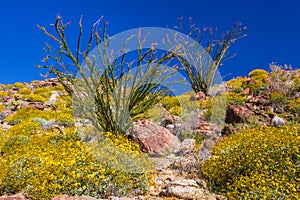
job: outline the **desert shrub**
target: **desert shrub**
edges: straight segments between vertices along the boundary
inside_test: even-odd
[[[124,171],[114,168],[102,162],[89,151],[85,143],[80,142],[78,135],[73,129],[66,129],[63,134],[54,131],[44,132],[41,134],[27,135],[18,135],[10,136],[5,142],[4,146],[1,150],[3,154],[0,160],[0,195],[11,194],[21,192],[27,195],[32,199],[50,199],[59,194],[78,195],[86,195],[98,198],[103,198],[112,195],[125,195],[133,191],[146,192],[149,186],[149,176],[147,172],[136,173]],[[140,152],[135,152],[135,154],[140,154]]]
[[[20,109],[14,114],[9,116],[4,120],[10,124],[17,121],[20,123],[22,122],[30,121],[34,118],[42,118],[46,120],[53,120],[57,121],[58,124],[62,126],[70,127],[74,125],[74,118],[72,114],[71,109],[57,110],[53,111],[55,110],[42,111],[34,108],[27,107]]]
[[[83,45],[83,35],[79,33],[78,40],[75,46],[67,42],[67,35],[65,31],[69,24],[63,23],[61,16],[58,16],[54,24],[53,33],[48,32],[45,27],[37,26],[52,40],[54,44],[46,45],[46,59],[43,59],[44,64],[38,67],[47,69],[47,75],[54,75],[64,88],[67,93],[73,98],[73,107],[76,113],[82,115],[79,117],[88,119],[97,127],[104,132],[123,133],[124,137],[128,136],[128,131],[132,124],[133,120],[157,103],[168,93],[167,88],[161,87],[162,83],[176,71],[168,67],[178,48],[173,46],[163,53],[158,54],[154,47],[148,48],[144,48],[146,37],[141,38],[141,34],[137,32],[137,35],[128,37],[121,46],[115,53],[111,53],[111,37],[108,37],[107,28],[107,24],[103,23],[103,28],[100,29],[100,19],[92,26],[87,45]],[[127,49],[127,43],[131,40],[136,40],[139,46],[136,52],[135,62],[128,62]],[[79,26],[79,32],[82,33],[82,24],[80,19]],[[95,46],[98,51],[92,51],[92,46]],[[74,72],[78,72],[78,77],[76,77]],[[129,69],[134,68],[135,73]],[[99,59],[101,63],[95,61]]]
[[[293,80],[293,88],[298,91],[300,91],[300,73],[299,68],[296,72],[296,75]]]
[[[30,136],[38,133],[39,130],[41,126],[38,122],[30,121],[28,121],[24,123],[20,123],[15,125],[7,131],[8,136],[9,135],[13,135],[15,136],[19,135]]]
[[[52,86],[48,89],[51,91],[65,91],[64,87],[62,85],[58,85],[56,86]]]
[[[194,92],[187,92],[183,94],[178,96],[170,96],[166,97],[160,102],[165,109],[172,114],[177,116],[181,116],[194,110],[199,108],[200,101],[191,101],[190,99]]]
[[[239,93],[231,92],[226,92],[226,97],[227,105],[237,104],[241,105],[245,104],[245,103],[247,99],[245,95]]]
[[[25,88],[26,85],[25,84],[20,82],[17,82],[13,84],[13,88],[14,87],[21,89],[19,88]]]
[[[248,83],[244,85],[245,88],[249,88],[250,89],[250,93],[251,93],[255,95],[259,95],[260,94],[265,93],[269,86],[269,83],[266,82],[266,80],[258,80],[250,79],[253,80],[245,83]]]
[[[1,104],[0,105],[0,112],[2,112],[5,108],[5,106]]]
[[[294,99],[290,99],[288,102],[288,110],[293,112],[295,114],[299,114],[300,112],[300,97]]]
[[[226,82],[226,86],[231,90],[234,92],[238,93],[242,91],[243,91],[244,87],[243,89],[243,83],[248,80],[247,79],[246,77],[237,77],[239,78],[235,78],[230,80]]]
[[[300,179],[298,171],[298,167],[300,163],[300,140],[298,127],[284,127],[280,128],[272,127],[258,127],[260,128],[248,129],[243,131],[222,139],[212,150],[212,157],[205,162],[201,167],[201,172],[202,176],[206,177],[209,182],[211,189],[223,193],[230,199],[300,199],[299,193],[300,187],[299,183]]]
[[[5,87],[6,90],[11,90],[13,87],[13,85],[11,84],[6,84]]]
[[[166,110],[170,110],[173,107],[179,107],[180,105],[180,103],[177,97],[173,96],[169,96],[171,97],[166,97],[161,101],[162,105]]]
[[[44,103],[48,100],[46,98],[40,95],[35,94],[32,94],[28,95],[24,95],[20,98],[23,100],[29,101],[32,102],[40,102]]]
[[[0,91],[0,97],[11,96],[9,92],[5,91]]]
[[[265,92],[266,89],[270,86],[269,79],[268,80],[269,75],[268,72],[262,69],[255,69],[249,73],[250,80],[248,82],[244,82],[244,88],[248,87],[250,89],[250,93],[257,95],[258,94]],[[245,84],[246,83],[248,84]]]
[[[30,95],[31,94],[31,90],[28,88],[24,88],[20,89],[17,93],[18,94],[26,95]]]
[[[262,69],[256,69],[252,71],[247,75],[252,79],[257,80],[258,80],[262,81],[268,78],[268,72]]]
[[[274,105],[276,105],[280,106],[286,104],[288,101],[288,96],[286,96],[286,94],[281,91],[272,90],[270,93],[269,98],[270,102]]]
[[[190,25],[188,35],[196,41],[191,43],[183,37],[175,40],[179,46],[190,47],[186,48],[181,48],[182,50],[178,55],[178,59],[182,67],[181,69],[186,74],[187,82],[194,91],[196,93],[201,91],[208,95],[210,90],[210,87],[216,84],[216,80],[222,77],[216,77],[219,67],[228,55],[229,53],[228,51],[232,44],[238,40],[246,36],[244,33],[246,27],[242,27],[240,23],[234,24],[232,28],[228,31],[223,34],[218,35],[216,29],[209,28],[205,28],[200,31],[200,28],[196,27],[194,22],[190,22]],[[200,47],[204,46],[203,52],[195,51],[200,49]],[[182,27],[182,24],[179,26]],[[217,81],[220,83],[220,80]]]

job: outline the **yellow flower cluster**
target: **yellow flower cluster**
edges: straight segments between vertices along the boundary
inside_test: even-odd
[[[241,93],[230,92],[226,92],[226,101],[227,105],[238,104],[242,105],[245,104],[246,100],[247,100],[246,95],[240,94]]]
[[[147,192],[153,181],[152,165],[149,163],[146,155],[140,152],[138,146],[120,135],[111,133],[101,134],[92,142],[83,142],[78,130],[73,127],[74,121],[70,107],[60,101],[52,110],[42,111],[32,108],[27,107],[19,110],[13,115],[9,116],[5,120],[10,123],[15,124],[7,131],[0,130],[0,151],[3,155],[0,158],[0,196],[12,194],[20,192],[27,194],[31,199],[50,199],[55,196],[60,194],[75,195],[85,195],[99,198],[103,198],[112,195],[121,196],[130,193],[134,193],[142,194]],[[59,124],[65,126],[58,129],[54,128],[42,129],[42,124],[53,118]]]
[[[210,184],[211,188],[228,196],[229,199],[300,199],[300,179],[299,175],[300,153],[300,139],[298,127],[285,127],[281,128],[271,127],[260,127],[253,129],[248,129],[223,139],[212,149],[212,157],[205,162],[201,167],[202,176],[206,177]]]
[[[74,118],[72,114],[72,110],[70,108],[66,108],[66,107],[62,110],[51,110],[43,111],[33,108],[29,107],[25,107],[25,108],[20,109],[14,114],[9,116],[4,120],[9,123],[16,124],[13,122],[25,122],[30,121],[34,118],[41,118],[45,120],[54,120],[60,125],[69,127],[73,125],[74,123]]]
[[[2,112],[5,108],[5,106],[1,104],[0,105],[0,112]]]
[[[92,149],[93,144],[86,144],[80,141],[80,138],[74,128],[70,128],[64,129],[63,134],[56,130],[40,131],[37,127],[31,128],[37,124],[32,123],[22,132],[18,134],[13,130],[6,134],[6,137],[0,137],[1,151],[3,154],[0,159],[0,195],[10,194],[20,192],[27,194],[32,199],[50,199],[55,196],[60,194],[77,195],[86,195],[94,197],[101,198],[111,195],[125,195],[131,192],[145,193],[149,188],[150,179],[152,178],[146,168],[138,168],[145,157],[138,157],[139,153],[134,145],[125,146],[131,148],[130,152],[116,150],[116,147],[111,144],[107,140],[96,147],[101,149],[95,150]],[[120,145],[120,149],[125,147]],[[40,134],[31,134],[34,132]],[[123,159],[123,163],[119,161]],[[136,154],[136,157],[131,156]],[[123,165],[123,168],[119,167]]]
[[[226,82],[226,86],[231,90],[235,92],[240,92],[244,89],[243,87],[243,83],[248,80],[247,79],[246,77],[237,77],[239,78],[234,78]]]
[[[300,97],[294,99],[292,99],[288,101],[288,109],[294,113],[299,115],[300,113]]]

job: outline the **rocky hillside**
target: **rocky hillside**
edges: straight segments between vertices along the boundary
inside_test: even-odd
[[[10,85],[0,85],[0,159],[1,171],[7,172],[0,181],[0,199],[41,199],[43,193],[48,194],[47,198],[58,199],[93,199],[97,198],[126,199],[226,199],[226,191],[220,191],[214,188],[211,177],[203,172],[201,166],[212,157],[211,151],[214,146],[239,132],[260,127],[278,127],[287,126],[300,127],[300,71],[271,65],[271,72],[258,69],[250,72],[248,77],[238,77],[227,82],[224,90],[219,91],[216,96],[207,96],[201,92],[196,94],[188,93],[178,97],[168,97],[143,115],[140,120],[135,121],[129,133],[129,139],[124,140],[117,137],[108,135],[109,141],[124,150],[123,156],[129,152],[135,155],[146,155],[147,162],[154,164],[154,171],[137,176],[114,169],[109,161],[103,165],[109,172],[100,174],[102,163],[89,156],[89,150],[83,150],[85,145],[92,146],[97,134],[92,131],[88,132],[92,124],[87,120],[72,117],[72,109],[71,98],[67,96],[57,79],[47,79],[43,81],[34,81],[30,83],[17,83]],[[62,151],[77,158],[66,162],[53,160],[51,166],[63,166],[75,173],[74,177],[67,171],[56,171],[48,166],[48,160],[55,159],[51,155],[55,155],[58,147]],[[38,155],[30,152],[35,150],[49,159],[40,163],[32,159]],[[48,148],[30,145],[31,138],[42,144],[49,144]],[[217,113],[223,121],[222,126],[213,122],[212,118]],[[213,110],[223,98],[227,99],[221,110]],[[59,142],[66,140],[70,148]],[[65,139],[57,139],[60,135],[67,135]],[[91,171],[80,170],[83,165]],[[45,176],[40,179],[35,179],[31,176]],[[122,162],[112,155],[112,162],[116,160]],[[6,166],[5,162],[15,162]],[[97,167],[88,163],[98,163]],[[49,170],[49,175],[41,170]],[[139,150],[133,148],[136,144]],[[13,155],[21,156],[16,159]],[[40,181],[44,179],[42,187]],[[299,185],[294,188],[299,190]],[[75,129],[77,135],[73,135]],[[85,152],[84,156],[79,152]],[[121,198],[115,196],[127,196]],[[43,141],[50,136],[49,140]],[[9,178],[19,176],[15,179]],[[122,176],[126,179],[118,178]],[[77,152],[78,147],[81,151]],[[64,159],[69,157],[60,157]],[[36,168],[32,166],[41,166]]]

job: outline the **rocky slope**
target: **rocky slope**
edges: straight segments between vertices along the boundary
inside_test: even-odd
[[[224,137],[237,131],[244,128],[262,125],[263,126],[275,126],[284,125],[288,123],[299,124],[299,102],[300,92],[298,83],[299,71],[296,71],[291,83],[285,80],[279,81],[270,73],[258,72],[250,74],[249,78],[245,77],[240,77],[228,82],[225,91],[220,91],[221,95],[225,95],[227,99],[227,103],[225,109],[225,116],[224,120],[226,124],[221,128],[209,122],[208,118],[209,106],[202,108],[206,111],[201,115],[194,115],[192,124],[186,127],[184,118],[172,114],[170,110],[163,108],[161,113],[156,113],[161,116],[161,121],[154,121],[147,119],[140,120],[134,123],[130,136],[133,141],[139,144],[141,150],[149,155],[151,160],[155,165],[157,175],[155,179],[155,184],[147,196],[136,196],[119,198],[117,197],[110,197],[110,199],[165,199],[169,198],[176,199],[224,199],[226,198],[208,191],[205,181],[198,178],[200,164],[210,157],[210,151],[215,144]],[[35,81],[29,84],[25,84],[17,83],[13,85],[1,85],[0,90],[0,125],[3,130],[9,130],[15,123],[8,123],[5,119],[14,114],[18,110],[25,107],[31,107],[42,111],[53,109],[52,104],[57,101],[60,95],[64,95],[63,91],[58,90],[61,86],[56,79],[49,79],[42,81]],[[198,93],[190,97],[190,102],[207,102],[215,97],[207,97],[202,93]],[[61,195],[52,199],[94,199],[89,197],[70,197],[65,195]],[[19,194],[8,197],[1,197],[0,199],[25,199],[27,198]],[[287,77],[292,73],[291,71],[279,69],[283,71],[275,71],[282,76]],[[81,119],[76,119],[76,126],[89,126],[88,122],[83,123]],[[57,126],[62,126],[58,123],[53,124]],[[27,95],[33,93],[34,97]],[[46,88],[47,90],[41,91]]]

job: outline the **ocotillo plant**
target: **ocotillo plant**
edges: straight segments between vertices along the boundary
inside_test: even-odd
[[[136,36],[131,36],[125,40],[123,45],[118,49],[111,49],[110,46],[111,39],[107,33],[107,24],[103,23],[102,29],[99,29],[100,24],[100,20],[94,24],[90,33],[86,48],[82,50],[82,20],[79,21],[79,35],[77,41],[77,45],[75,50],[71,49],[70,45],[67,41],[65,30],[70,23],[63,23],[62,19],[59,15],[53,25],[54,29],[53,34],[43,27],[38,26],[43,32],[53,40],[56,47],[46,43],[46,57],[43,61],[47,64],[37,67],[48,69],[47,75],[54,74],[58,79],[65,89],[73,98],[74,114],[84,118],[90,119],[96,127],[105,132],[120,133],[125,136],[133,121],[142,113],[161,100],[168,93],[165,88],[160,87],[160,84],[174,72],[174,68],[168,66],[175,55],[176,49],[170,49],[163,53],[158,53],[153,46],[146,48],[144,46],[147,37],[138,32]],[[135,39],[137,40],[138,47],[136,56],[128,62],[128,53],[125,45],[130,41]],[[95,46],[94,50],[91,49]]]
[[[187,40],[188,37],[181,37],[176,39],[176,41],[179,46],[189,46],[186,48],[181,48],[185,50],[179,54],[182,56],[176,56],[182,65],[182,69],[186,74],[188,78],[188,83],[191,87],[196,93],[201,91],[208,95],[210,87],[213,85],[215,76],[218,69],[221,65],[224,60],[233,57],[234,55],[230,56],[228,51],[232,44],[237,40],[242,38],[246,36],[244,32],[246,28],[241,26],[241,23],[237,23],[233,26],[231,30],[217,37],[217,29],[209,28],[205,28],[201,29],[197,27],[192,21],[192,19],[190,19],[187,35],[196,41],[192,43],[188,43]],[[182,18],[180,21],[180,25],[178,28],[183,32]]]

